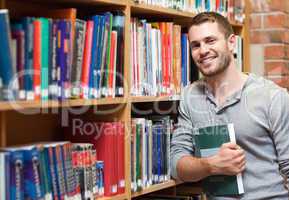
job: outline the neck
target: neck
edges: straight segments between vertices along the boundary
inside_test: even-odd
[[[238,71],[234,63],[235,62],[231,62],[227,69],[221,73],[211,77],[205,77],[205,80],[209,87],[212,93],[218,101],[220,104],[224,100],[229,96],[231,95],[242,88],[247,78],[247,75],[243,74],[244,73]]]

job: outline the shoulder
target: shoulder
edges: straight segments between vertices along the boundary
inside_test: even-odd
[[[181,101],[186,103],[190,103],[192,102],[197,100],[195,99],[199,99],[203,97],[205,93],[204,94],[205,88],[205,86],[203,81],[201,80],[197,80],[189,85],[184,87],[181,92]]]
[[[204,82],[201,78],[200,80],[195,81],[192,83],[186,86],[182,89],[182,95],[198,94],[200,95],[204,94],[205,83]]]
[[[253,74],[250,74],[248,80],[248,82],[245,88],[244,92],[246,95],[247,96],[259,99],[266,100],[270,101],[279,94],[282,93],[287,93],[287,90],[279,86],[272,81],[265,78],[264,77]]]

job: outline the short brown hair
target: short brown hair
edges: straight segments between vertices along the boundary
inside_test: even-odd
[[[206,22],[212,22],[212,23],[216,22],[218,25],[221,31],[224,33],[225,37],[226,38],[227,38],[232,34],[234,33],[232,26],[226,18],[220,14],[215,12],[202,12],[193,17],[190,27],[202,24]]]

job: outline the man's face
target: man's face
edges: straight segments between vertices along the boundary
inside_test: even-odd
[[[199,69],[204,76],[211,77],[219,74],[226,70],[229,65],[231,61],[231,56],[233,48],[234,39],[233,35],[226,39],[223,32],[221,32],[216,22],[206,22],[199,25],[193,26],[189,29],[189,35],[188,33],[190,44],[192,57],[196,64]]]

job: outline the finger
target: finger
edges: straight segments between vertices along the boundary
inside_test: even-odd
[[[223,145],[222,146],[227,148],[234,149],[238,149],[238,145],[237,144],[232,142],[227,142],[229,143],[223,143]]]
[[[239,165],[244,162],[246,161],[245,156],[246,155],[242,155],[238,157],[237,157],[235,161],[236,164]]]
[[[245,164],[241,166],[239,172],[239,173],[243,172],[246,168],[246,165]]]
[[[243,170],[244,169],[246,165],[246,161],[245,160],[243,161],[240,163],[239,163],[238,167],[242,172]]]
[[[237,149],[236,152],[238,156],[245,156],[245,151],[242,149]]]

